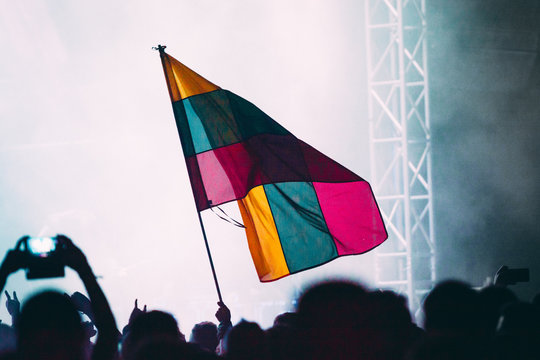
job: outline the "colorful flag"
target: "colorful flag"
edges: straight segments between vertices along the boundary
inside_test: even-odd
[[[297,138],[250,102],[208,81],[160,49],[161,56],[177,125],[198,212],[236,199],[246,230],[249,247],[260,281],[270,281],[323,264],[341,256],[367,252],[383,242],[388,236],[369,183],[360,177]]]

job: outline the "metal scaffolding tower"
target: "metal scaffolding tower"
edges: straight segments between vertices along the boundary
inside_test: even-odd
[[[426,13],[425,0],[365,0],[370,132],[371,172],[371,182],[390,237],[375,253],[375,284],[381,288],[392,288],[407,295],[411,309],[417,308],[424,294],[431,289],[435,280],[435,245],[433,219],[433,205],[431,173],[431,141],[429,113],[426,31]]]

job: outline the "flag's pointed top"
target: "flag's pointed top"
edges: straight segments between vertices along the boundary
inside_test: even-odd
[[[221,88],[212,83],[193,71],[171,56],[164,52],[164,47],[159,46],[160,53],[162,60],[172,102],[187,98],[191,96],[201,94],[219,89]]]

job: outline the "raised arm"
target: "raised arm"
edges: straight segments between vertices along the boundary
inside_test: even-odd
[[[94,347],[92,355],[93,360],[101,360],[114,359],[117,350],[118,338],[119,333],[117,329],[115,320],[107,300],[101,288],[97,282],[94,274],[83,252],[77,247],[73,243],[70,239],[62,235],[57,236],[58,241],[62,243],[64,247],[65,264],[75,270],[79,276],[85,287],[90,300],[93,316],[93,321],[98,331],[97,340]]]

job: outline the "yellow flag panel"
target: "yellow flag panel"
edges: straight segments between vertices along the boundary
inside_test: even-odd
[[[164,65],[167,78],[171,98],[173,102],[187,98],[191,96],[205,93],[216,90],[220,88],[196,73],[172,57],[167,54],[164,54]]]
[[[259,186],[252,189],[244,199],[238,200],[239,207],[243,220],[248,240],[248,245],[258,274],[261,281],[269,281],[277,279],[287,275],[290,273],[286,263],[277,230],[263,186]]]

